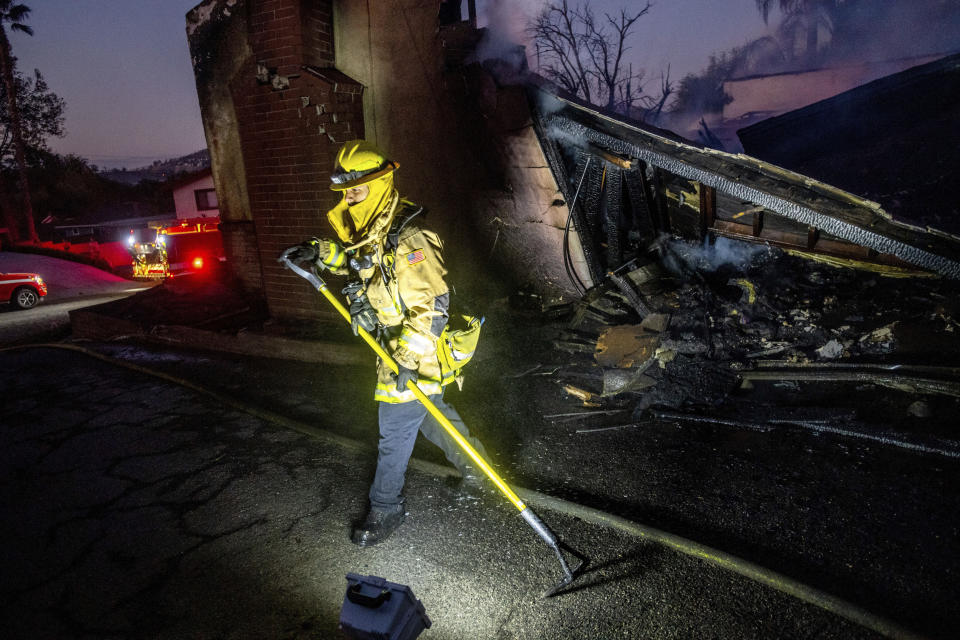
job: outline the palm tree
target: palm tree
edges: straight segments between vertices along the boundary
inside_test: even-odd
[[[7,106],[10,119],[10,128],[14,143],[15,159],[18,166],[19,186],[23,201],[23,216],[28,238],[32,243],[38,240],[35,228],[26,167],[25,147],[23,139],[16,84],[14,78],[15,59],[12,55],[11,47],[7,34],[6,28],[8,24],[11,31],[19,31],[32,36],[34,30],[23,22],[29,16],[30,8],[23,4],[14,4],[12,0],[0,0],[0,74],[6,90]],[[19,239],[19,229],[15,225],[8,230],[15,240]]]
[[[821,24],[825,24],[828,29],[832,27],[833,19],[843,0],[778,0],[779,9],[792,21],[791,27],[803,25],[806,35],[806,41],[804,53],[807,58],[811,59],[816,55],[818,47],[818,29]],[[774,0],[756,0],[756,5],[766,24]]]

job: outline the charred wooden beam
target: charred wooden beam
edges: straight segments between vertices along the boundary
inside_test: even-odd
[[[601,217],[601,207],[603,191],[603,185],[606,175],[606,166],[601,162],[592,162],[588,168],[580,192],[580,204],[590,233],[590,237],[597,241],[604,238]],[[602,278],[602,276],[597,278],[598,283]]]
[[[747,381],[766,380],[771,381],[848,382],[871,383],[888,388],[915,393],[939,394],[954,397],[960,397],[960,381],[932,378],[887,371],[847,369],[810,369],[804,370],[788,368],[781,370],[745,371],[740,373],[741,379]]]
[[[641,161],[636,169],[624,172],[624,180],[633,217],[633,225],[640,231],[651,237],[655,236],[659,230],[658,221],[654,214],[654,209],[651,205],[651,199],[649,186],[646,175],[646,164]]]
[[[608,163],[615,165],[622,169],[631,169],[633,165],[633,161],[629,158],[610,153],[603,149],[594,145],[590,145],[590,151],[597,155]]]
[[[716,217],[716,190],[712,187],[700,183],[699,186],[699,226],[700,240],[706,239],[707,230],[713,227]]]
[[[897,373],[907,373],[912,375],[960,380],[960,367],[895,363],[859,363],[837,362],[798,362],[786,360],[761,360],[753,364],[758,369],[769,370],[773,369],[782,370],[788,369],[805,370],[813,369],[875,371]]]
[[[717,220],[713,230],[715,234],[733,239],[752,241],[759,239],[770,245],[788,249],[800,250],[804,251],[808,250],[809,235],[768,229],[761,229],[760,235],[754,235],[754,231],[752,226],[721,220]],[[879,263],[900,267],[916,268],[913,265],[892,255],[876,254],[871,257],[869,248],[854,244],[832,240],[817,239],[816,251],[824,255],[859,260],[872,260]]]
[[[630,305],[637,313],[641,320],[646,317],[652,312],[640,296],[634,289],[630,283],[626,278],[612,271],[608,275],[609,279],[613,282],[626,299]]]
[[[764,217],[764,212],[762,209],[753,213],[752,226],[752,235],[755,237],[760,237],[762,233],[763,229]]]
[[[624,248],[621,235],[621,219],[623,211],[622,186],[622,170],[609,165],[608,164],[604,189],[603,212],[603,225],[605,229],[607,242],[606,253],[606,264],[608,269],[614,269],[622,264]]]
[[[670,219],[665,197],[663,170],[655,167],[653,179],[653,188],[655,207],[657,214],[658,221],[657,228],[662,231],[668,231],[671,227]]]

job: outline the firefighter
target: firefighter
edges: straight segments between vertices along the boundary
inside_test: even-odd
[[[454,408],[443,400],[444,388],[455,379],[455,373],[440,365],[439,339],[447,324],[450,294],[446,281],[441,241],[436,234],[420,226],[424,213],[423,208],[401,198],[394,186],[394,173],[400,166],[367,141],[357,140],[345,143],[337,157],[337,165],[331,177],[331,189],[343,193],[341,201],[326,215],[338,239],[313,239],[299,245],[289,258],[309,261],[336,274],[355,276],[344,290],[350,303],[351,322],[355,335],[359,326],[377,336],[400,368],[397,376],[379,359],[375,398],[378,403],[380,437],[376,473],[369,491],[370,508],[364,522],[352,530],[352,541],[363,548],[384,541],[405,519],[403,488],[406,470],[418,432],[440,448],[462,477],[461,483],[472,489],[481,481],[470,460],[406,386],[413,380],[479,453],[485,457],[483,445],[471,435]]]

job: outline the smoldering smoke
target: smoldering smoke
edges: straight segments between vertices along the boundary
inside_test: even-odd
[[[471,57],[470,61],[483,63],[488,60],[499,60],[504,61],[516,67],[522,66],[522,60],[516,60],[518,56],[526,55],[517,47],[523,47],[528,52],[533,49],[527,26],[533,17],[543,9],[544,0],[489,0],[479,6],[479,13],[486,18],[486,34]]]
[[[769,256],[771,249],[765,245],[758,245],[720,237],[716,238],[713,242],[705,241],[700,245],[663,233],[653,244],[652,249],[660,255],[663,266],[676,275],[686,277],[694,273],[712,273],[723,267],[730,267],[738,271],[748,271],[758,258]]]

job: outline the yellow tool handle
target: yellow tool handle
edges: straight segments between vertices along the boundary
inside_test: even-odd
[[[440,411],[427,395],[423,393],[414,381],[408,381],[407,386],[423,404],[430,413],[456,442],[484,472],[522,514],[527,508],[517,495],[480,455]],[[398,365],[369,332],[358,326],[359,334],[393,372],[398,374]],[[318,289],[344,318],[347,322],[351,322],[351,316],[347,309],[326,286],[323,282]]]

